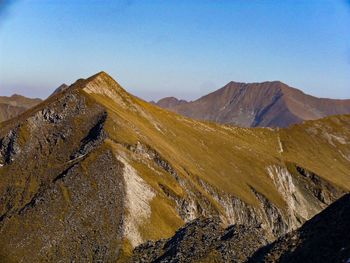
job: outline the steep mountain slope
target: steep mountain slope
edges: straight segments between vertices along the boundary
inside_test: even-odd
[[[175,98],[165,98],[155,103],[161,107],[166,108],[186,116],[197,119],[214,121],[219,123],[230,124],[245,127],[286,127],[292,124],[299,123],[305,120],[312,120],[317,119],[331,115],[350,113],[350,100],[338,100],[317,98],[303,93],[299,90],[292,88],[281,82],[275,81],[274,82],[252,83],[246,83],[230,82],[222,88],[216,91],[191,102],[180,101]]]
[[[41,99],[33,99],[25,97],[20,95],[15,94],[10,97],[2,96],[0,96],[0,122],[7,120],[16,116],[20,114],[28,109],[33,107],[41,102]]]
[[[350,195],[347,194],[330,206],[307,222],[299,229],[290,233],[271,244],[259,250],[249,262],[271,262],[292,263],[303,262],[307,263],[318,262],[349,262],[350,256]]]
[[[350,115],[336,116],[279,130],[238,128],[192,120],[152,105],[129,94],[107,74],[102,72],[84,80],[79,80],[64,91],[51,97],[39,105],[16,118],[0,124],[0,256],[8,261],[24,262],[53,261],[61,260],[106,261],[127,259],[133,248],[147,240],[155,240],[171,236],[183,224],[200,216],[218,216],[224,225],[233,224],[260,225],[265,237],[270,241],[298,227],[350,189]]]
[[[350,194],[347,194],[308,221],[299,229],[287,234],[271,244],[264,246],[267,242],[264,231],[258,226],[249,227],[241,225],[233,225],[225,229],[220,225],[220,221],[216,218],[197,219],[187,224],[177,232],[172,238],[160,240],[156,242],[147,242],[137,247],[134,251],[132,262],[238,262],[248,262],[252,263],[271,262],[291,263],[308,262],[333,262],[347,262],[350,258]]]

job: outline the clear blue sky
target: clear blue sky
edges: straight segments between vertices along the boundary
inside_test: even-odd
[[[102,70],[106,71],[130,92],[146,99],[155,99],[170,95],[188,99],[192,99],[221,87],[229,81],[255,82],[269,80],[280,80],[307,93],[321,97],[350,98],[350,3],[344,0],[310,0],[300,1],[276,0],[180,1],[151,1],[63,0],[21,0],[8,2],[0,0],[0,95],[19,93],[33,97],[46,97],[63,82],[69,84],[79,78],[86,77]]]

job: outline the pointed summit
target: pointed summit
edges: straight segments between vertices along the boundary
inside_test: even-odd
[[[93,96],[97,95],[107,97],[111,99],[121,105],[124,105],[126,101],[130,100],[131,96],[125,91],[117,81],[113,79],[110,75],[103,71],[102,71],[86,79],[81,81],[77,81],[77,87],[78,87],[87,93]]]
[[[116,85],[120,86],[118,82],[112,78],[109,74],[104,71],[101,71],[97,73],[86,79],[86,82],[105,82],[107,84],[112,85]]]
[[[108,73],[104,71],[101,71],[92,76],[97,76],[107,78],[112,78]]]

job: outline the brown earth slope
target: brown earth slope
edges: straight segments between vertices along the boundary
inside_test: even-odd
[[[147,240],[156,240],[172,236],[179,227],[198,217],[218,216],[224,225],[243,224],[250,226],[259,225],[269,242],[298,227],[350,189],[350,115],[335,116],[294,126],[287,129],[239,128],[192,120],[147,103],[129,94],[106,73],[101,72],[87,79],[82,79],[28,111],[15,118],[0,124],[0,258],[7,262],[80,261],[103,261],[126,260],[131,254],[133,248]]]
[[[200,98],[194,101],[188,102],[171,97],[160,100],[155,104],[161,107],[166,108],[189,117],[201,120],[208,120],[226,124],[231,124],[244,127],[286,127],[292,124],[299,123],[305,120],[312,120],[317,119],[331,115],[350,113],[350,100],[342,100],[318,98],[308,95],[297,89],[292,88],[281,82],[275,81],[274,82],[252,83],[246,83],[230,82],[222,88],[214,92]]]
[[[20,95],[15,94],[10,97],[2,96],[0,96],[0,122],[10,119],[18,115],[40,103],[43,100],[39,99],[33,99],[25,97]]]

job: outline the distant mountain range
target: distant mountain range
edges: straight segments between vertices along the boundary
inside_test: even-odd
[[[101,72],[86,79],[81,79],[16,117],[0,124],[0,262],[127,262],[131,260],[143,262],[155,251],[144,249],[155,244],[147,240],[160,241],[156,254],[171,251],[183,260],[166,262],[190,262],[177,248],[186,248],[191,256],[198,256],[210,252],[211,259],[228,248],[239,262],[243,262],[261,248],[296,230],[350,190],[350,115],[336,115],[279,129],[257,129],[236,127],[191,119],[150,104],[128,93],[108,74]],[[272,246],[282,253],[295,244],[287,240]],[[331,234],[320,227],[319,238],[332,240]],[[234,261],[224,253],[222,262]],[[193,228],[182,229],[191,221]],[[209,230],[211,240],[205,241]],[[302,228],[311,233],[313,228]],[[217,218],[219,222],[212,222],[211,218]],[[175,242],[164,243],[169,238]],[[200,247],[201,243],[213,245]],[[140,244],[144,250],[137,250]],[[345,249],[344,256],[350,256]],[[194,242],[198,236],[200,243]]]
[[[0,122],[10,119],[22,113],[28,109],[33,107],[41,102],[42,100],[37,98],[33,99],[25,97],[20,95],[15,94],[10,97],[2,96],[0,96]]]
[[[318,98],[305,94],[301,91],[278,81],[273,82],[253,83],[247,83],[231,82],[219,89],[194,101],[179,100],[173,97],[169,97],[161,99],[155,104],[159,106],[189,117],[200,120],[207,120],[225,124],[230,124],[245,127],[286,127],[296,123],[300,123],[306,120],[312,120],[317,119],[331,115],[350,113],[350,99],[344,100]]]
[[[164,108],[194,119],[212,121],[223,124],[229,124],[244,127],[287,127],[293,124],[300,123],[306,120],[314,120],[333,115],[350,113],[350,99],[333,99],[319,98],[308,95],[279,81],[272,82],[252,83],[247,83],[231,82],[219,89],[194,101],[188,101],[171,97],[167,97],[151,103]],[[10,97],[0,97],[0,122],[14,117],[18,115],[41,102],[41,99],[32,99],[16,94]],[[68,85],[62,83],[50,96],[50,97],[67,89]]]

